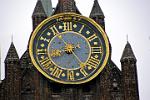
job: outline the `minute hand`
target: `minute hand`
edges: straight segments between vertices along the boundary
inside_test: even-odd
[[[73,54],[79,62],[81,68],[83,68],[85,65],[86,64],[82,62],[77,55],[73,52],[72,51]]]

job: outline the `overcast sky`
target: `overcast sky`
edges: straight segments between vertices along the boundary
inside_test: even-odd
[[[138,74],[139,86],[140,96],[141,100],[149,100],[150,96],[150,77],[149,79],[150,71],[150,18],[150,0],[99,0],[100,5],[105,15],[106,29],[106,31],[109,37],[112,47],[112,59],[120,69],[120,59],[122,55],[123,50],[127,41],[126,36],[128,35],[129,39],[128,39],[132,47],[136,57],[137,57],[137,64]],[[7,53],[9,47],[11,42],[11,37],[13,34],[13,41],[17,50],[20,58],[24,52],[25,52],[31,31],[32,31],[32,23],[31,16],[35,6],[37,0],[1,0],[0,5],[0,42],[2,54],[2,78],[4,78],[4,65],[3,63]],[[94,0],[75,0],[78,7],[82,14],[86,16],[89,16],[93,3]],[[57,2],[57,0],[52,0],[53,7],[55,7]]]

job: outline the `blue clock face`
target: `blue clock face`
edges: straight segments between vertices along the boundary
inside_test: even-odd
[[[87,82],[93,79],[94,78],[102,71],[106,64],[109,58],[109,43],[107,37],[105,33],[99,25],[91,19],[85,17],[77,14],[71,13],[62,13],[64,14],[59,14],[51,17],[43,21],[34,31],[30,39],[29,46],[29,51],[32,62],[39,72],[41,72],[44,76],[53,81],[65,84],[79,84]]]
[[[84,36],[76,32],[70,31],[71,32],[66,32],[59,34],[52,38],[51,42],[49,44],[48,48],[49,54],[49,58],[51,58],[51,60],[56,66],[60,66],[61,68],[74,70],[79,68],[82,67],[82,64],[86,63],[90,56],[90,48],[91,48],[89,43]]]

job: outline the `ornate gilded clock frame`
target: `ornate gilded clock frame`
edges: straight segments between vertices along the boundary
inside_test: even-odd
[[[30,53],[31,60],[33,64],[40,73],[41,73],[47,78],[56,82],[64,84],[80,84],[88,82],[95,78],[104,68],[106,65],[108,61],[110,53],[109,42],[106,34],[102,28],[93,20],[89,18],[82,16],[78,14],[72,13],[61,13],[50,17],[46,19],[38,25],[36,29],[34,30],[29,42],[29,55]],[[76,81],[69,82],[65,81],[61,81],[53,78],[50,76],[45,72],[41,69],[35,60],[34,55],[33,57],[33,52],[36,52],[34,51],[33,50],[33,45],[34,39],[36,35],[43,26],[44,25],[49,22],[49,21],[54,19],[59,18],[62,16],[69,16],[67,15],[71,16],[75,16],[79,18],[83,19],[91,23],[98,29],[102,36],[104,40],[106,48],[106,54],[102,64],[97,71],[98,72],[96,72],[91,76],[87,79],[85,80],[76,82]]]

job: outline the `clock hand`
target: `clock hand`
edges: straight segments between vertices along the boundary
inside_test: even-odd
[[[61,35],[59,35],[58,38],[62,40],[65,44],[66,45],[68,45],[68,43],[63,39]],[[76,46],[76,47],[73,48],[80,48],[80,43],[78,42]]]
[[[63,39],[61,35],[60,35],[57,37],[65,43],[65,45],[67,45],[67,42]]]
[[[73,48],[81,48],[80,45],[79,41],[76,46]]]
[[[57,49],[51,50],[51,54],[50,52],[52,58],[53,57],[57,57],[62,56],[62,53],[66,52],[64,51],[71,53],[72,53],[73,49],[76,48],[80,48],[80,45],[78,43],[76,47],[74,47],[72,46],[71,50],[67,50]],[[67,45],[68,45],[68,44],[67,43]]]
[[[73,50],[72,52],[73,54],[79,62],[80,64],[81,69],[82,68],[85,67],[85,63],[82,62],[79,58],[74,52]],[[81,48],[79,43],[76,45],[77,46],[73,48]]]
[[[73,52],[72,51],[73,54],[79,62],[81,68],[85,67],[85,63],[82,62],[77,55]]]
[[[67,52],[68,51],[74,55],[78,61],[80,65],[81,68],[85,67],[85,63],[82,62],[79,58],[74,52],[73,49],[76,48],[80,48],[80,44],[78,43],[76,47],[74,47],[70,44],[69,44],[63,39],[61,35],[59,35],[58,38],[60,39],[65,43],[66,47],[71,45],[73,47],[71,49],[73,50],[68,50],[67,48]],[[70,49],[70,48],[69,47],[69,49]],[[66,51],[66,50],[65,49],[65,51]]]

